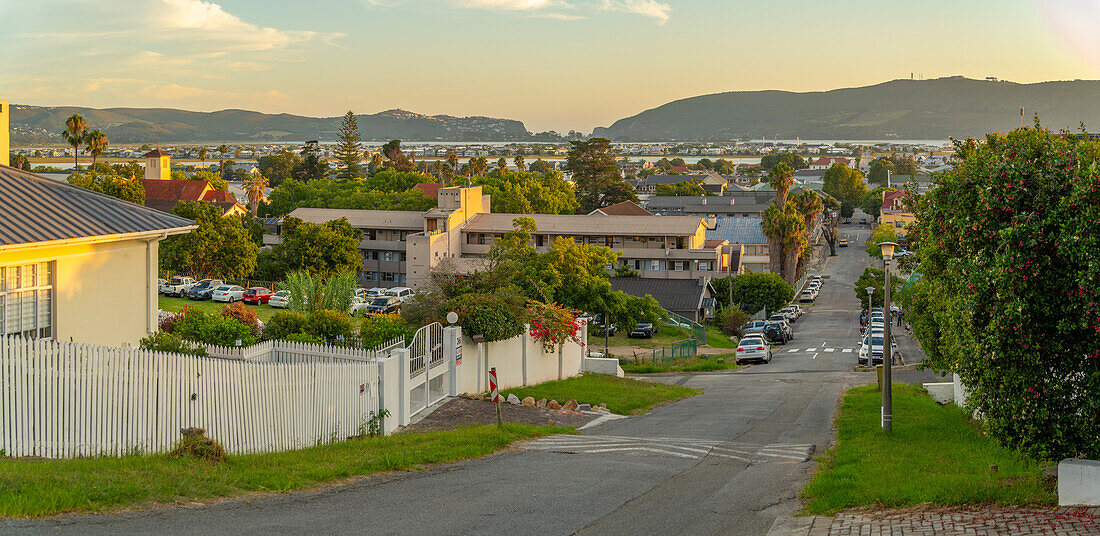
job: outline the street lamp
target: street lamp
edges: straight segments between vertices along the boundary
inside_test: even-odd
[[[882,429],[889,433],[892,429],[892,378],[891,374],[892,366],[892,344],[891,331],[892,319],[890,303],[891,297],[890,272],[890,264],[894,251],[898,244],[891,242],[883,242],[879,244],[884,261],[884,269],[885,273],[884,280],[884,328],[883,357],[884,367],[883,371],[882,414]]]

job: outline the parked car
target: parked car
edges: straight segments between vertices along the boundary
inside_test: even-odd
[[[365,313],[368,305],[370,304],[370,300],[364,298],[359,296],[354,296],[348,311],[349,315],[356,316],[361,313]]]
[[[373,287],[375,288],[368,289],[367,292],[366,298],[370,298],[382,296],[386,294],[387,289],[383,287]]]
[[[410,301],[415,293],[412,288],[404,287],[396,287],[388,289],[385,293],[385,295],[395,297],[399,299],[403,303]]]
[[[770,316],[768,320],[771,323],[776,323],[780,324],[787,334],[788,340],[793,340],[794,336],[793,329],[787,321],[785,315],[781,314],[775,314]]]
[[[267,302],[271,307],[280,308],[287,308],[290,304],[290,292],[283,290],[274,292]]]
[[[162,278],[158,278],[157,283],[158,293],[163,293],[163,290],[165,286],[168,281],[166,279]]]
[[[745,337],[740,340],[736,349],[736,363],[740,364],[747,361],[758,361],[764,363],[769,363],[772,357],[771,346],[761,335],[757,337]]]
[[[274,293],[271,290],[264,287],[250,287],[243,292],[242,302],[250,304],[257,305],[269,302]]]
[[[589,323],[590,325],[589,333],[598,335],[606,333],[609,336],[614,336],[617,332],[617,327],[612,323],[605,326],[603,315],[595,315]]]
[[[845,218],[843,223],[846,224],[851,224],[852,222],[851,218]]]
[[[631,338],[652,338],[656,331],[656,326],[648,322],[638,322],[628,335]]]
[[[791,304],[789,307],[793,309],[797,312],[798,316],[800,317],[804,315],[806,311],[802,309],[800,305],[795,304]]]
[[[245,290],[243,287],[236,285],[223,285],[214,289],[211,293],[211,297],[214,301],[231,303],[235,301],[242,301]]]
[[[373,298],[365,308],[367,315],[380,314],[395,314],[399,312],[403,302],[397,296],[381,296]]]
[[[785,345],[790,340],[782,325],[778,323],[768,322],[762,332],[765,340],[771,343]]]
[[[848,247],[848,239],[843,237],[839,239],[839,247]]]
[[[799,301],[804,303],[807,302],[814,302],[818,296],[818,292],[815,290],[809,289],[802,292],[799,297]]]
[[[159,286],[160,293],[171,296],[185,296],[186,294],[196,283],[194,279],[189,277],[174,277]]]
[[[866,218],[860,218],[859,223],[860,224],[862,225],[867,223],[867,222]]]
[[[197,283],[187,291],[187,298],[194,300],[206,300],[211,299],[213,291],[217,288],[225,285],[224,281],[207,279]]]
[[[788,322],[795,322],[799,316],[797,311],[790,307],[787,307],[780,310],[779,312],[784,315]]]
[[[745,324],[742,329],[742,336],[745,337],[755,334],[762,334],[768,321],[760,320],[756,320],[754,321],[750,321]]]

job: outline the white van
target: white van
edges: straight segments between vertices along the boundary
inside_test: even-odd
[[[408,287],[395,287],[387,290],[385,295],[399,298],[404,303],[410,301],[415,293],[414,290]]]

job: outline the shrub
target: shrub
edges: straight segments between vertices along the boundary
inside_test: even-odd
[[[185,354],[200,356],[206,356],[207,352],[204,348],[200,347],[166,331],[160,331],[140,340],[141,348],[148,350]]]
[[[306,333],[310,335],[321,339],[331,344],[337,340],[347,338],[354,333],[354,323],[350,316],[344,311],[322,310],[310,312],[307,318]]]
[[[254,344],[257,340],[250,327],[234,319],[208,315],[196,309],[191,309],[182,311],[173,328],[173,334],[188,340],[208,344],[226,346],[234,346],[239,338],[243,346]]]
[[[290,340],[288,337],[293,334],[302,333],[306,331],[308,322],[306,315],[295,311],[280,311],[273,314],[265,324],[263,331],[263,340]]]
[[[251,327],[254,334],[260,335],[259,321],[256,313],[253,309],[246,306],[241,302],[236,302],[227,305],[222,308],[221,313],[222,317],[236,320],[247,326]]]
[[[585,342],[580,340],[580,325],[576,320],[577,312],[573,310],[553,304],[549,304],[528,300],[527,317],[530,323],[530,334],[543,345],[544,350],[549,353],[555,351],[558,345],[568,340],[582,344]]]
[[[729,335],[742,336],[742,327],[749,321],[750,317],[735,305],[731,305],[723,308],[719,311],[718,318],[720,328],[724,334]]]
[[[363,347],[374,348],[391,339],[405,336],[410,328],[399,315],[376,314],[367,317],[362,321],[360,331],[360,340]]]
[[[465,333],[484,336],[486,342],[505,340],[521,334],[524,328],[523,317],[522,296],[503,292],[489,294],[474,293],[457,296],[449,301],[449,308],[458,314],[459,324]]]
[[[284,337],[280,337],[280,340],[284,340],[294,342],[323,345],[321,344],[326,344],[325,340],[319,337],[302,332],[297,332],[288,334]]]
[[[186,428],[180,431],[183,436],[172,451],[171,456],[178,458],[191,458],[210,462],[215,464],[226,461],[228,457],[222,445],[205,435],[205,430],[201,428]]]

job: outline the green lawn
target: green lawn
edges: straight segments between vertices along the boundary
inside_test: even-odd
[[[200,301],[198,300],[191,300],[184,298],[170,297],[161,295],[159,298],[159,308],[166,311],[177,312],[188,306],[199,309],[209,314],[220,314],[222,308],[228,304],[211,300]],[[266,304],[258,305],[254,305],[244,304],[256,311],[259,320],[266,322],[274,313],[281,310],[270,306]]]
[[[324,483],[372,473],[417,469],[422,464],[448,463],[487,455],[519,440],[563,432],[562,428],[505,424],[501,430],[492,425],[473,426],[450,431],[395,435],[390,437],[354,439],[316,447],[278,453],[231,456],[227,462],[216,465],[190,459],[175,459],[167,455],[136,456],[63,460],[32,460],[0,458],[0,517],[41,517],[73,512],[97,512],[140,507],[161,503],[189,502],[275,491],[284,492],[314,487]]]
[[[854,388],[845,395],[836,422],[838,443],[822,457],[817,473],[804,490],[805,513],[830,514],[844,509],[868,506],[904,507],[924,503],[947,505],[994,503],[1017,505],[1052,505],[1056,503],[1056,495],[1040,478],[1042,463],[1000,446],[982,431],[980,423],[971,420],[965,410],[952,405],[940,406],[921,389],[912,386],[895,384],[893,394],[893,433],[883,434],[880,423],[881,395],[875,386]],[[990,471],[993,464],[998,466],[998,472]]]
[[[685,387],[649,382],[598,374],[584,374],[572,378],[547,382],[527,387],[502,390],[502,396],[514,394],[521,399],[530,396],[536,399],[556,400],[563,404],[569,400],[596,405],[604,402],[611,412],[619,414],[636,414],[645,413],[655,406],[663,403],[701,394],[698,390]]]
[[[668,346],[676,342],[692,338],[692,331],[662,324],[658,327],[658,332],[651,338],[628,338],[629,330],[620,330],[616,335],[609,338],[609,346],[633,346],[647,349]],[[728,336],[723,334],[716,328],[706,326],[708,346],[719,348],[736,348],[736,343],[731,342]],[[588,342],[593,348],[602,349],[605,341],[604,333],[594,326],[589,332]]]
[[[638,364],[632,363],[628,360],[622,360],[619,365],[627,374],[643,374],[673,372],[703,372],[734,369],[738,368],[734,353],[717,355],[699,356],[676,360],[669,364],[652,364],[644,363]]]

